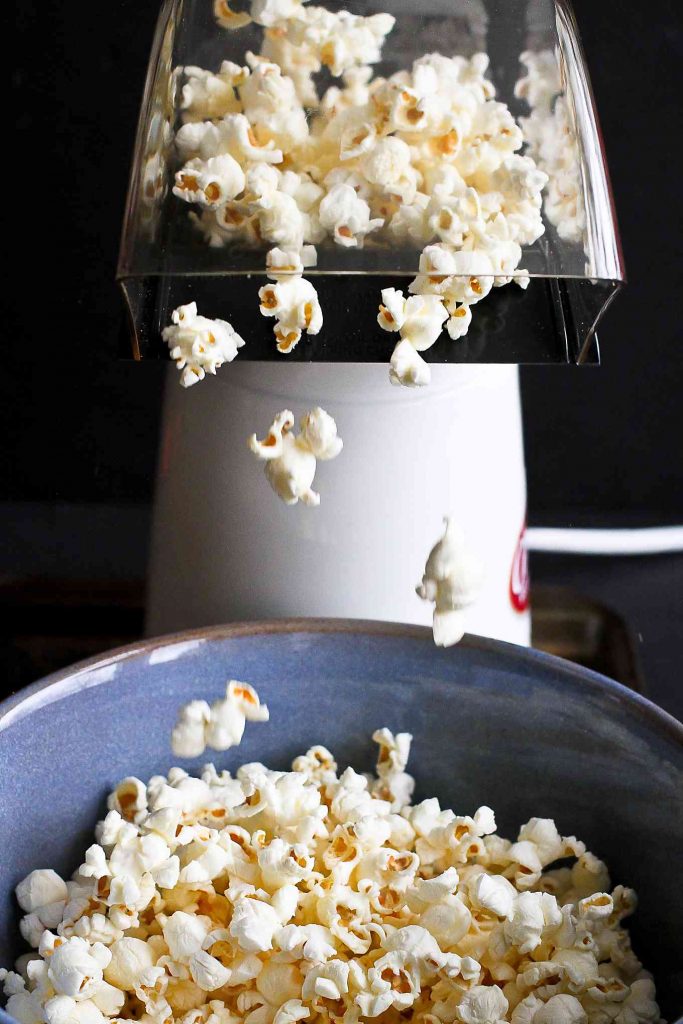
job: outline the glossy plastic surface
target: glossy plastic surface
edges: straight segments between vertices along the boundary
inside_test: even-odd
[[[445,336],[425,357],[436,362],[585,362],[598,360],[594,327],[625,277],[607,171],[590,84],[573,16],[566,0],[434,0],[374,0],[370,2],[327,0],[326,8],[366,15],[386,11],[396,16],[396,26],[387,38],[376,74],[388,75],[407,67],[422,54],[438,51],[449,56],[487,52],[497,96],[518,118],[530,115],[529,103],[515,95],[515,87],[525,73],[522,53],[544,54],[556,62],[561,92],[547,109],[535,111],[548,122],[540,128],[564,149],[564,162],[577,170],[580,183],[576,215],[578,229],[566,231],[546,202],[544,235],[524,250],[522,265],[533,277],[526,292],[510,286],[496,290],[479,305],[467,338],[454,344]],[[129,311],[134,354],[137,358],[166,355],[160,334],[175,306],[195,299],[205,314],[230,320],[248,342],[239,359],[282,359],[273,344],[272,323],[259,314],[257,292],[263,281],[267,244],[248,246],[237,242],[210,248],[190,221],[187,207],[170,191],[178,162],[173,135],[182,122],[180,98],[186,65],[216,70],[226,58],[242,65],[247,49],[260,50],[262,29],[252,24],[233,32],[219,28],[215,21],[210,0],[164,0],[153,45],[132,170],[118,272]],[[404,287],[417,271],[420,248],[370,238],[362,249],[345,249],[328,241],[318,246],[318,266],[307,273],[318,289],[325,314],[325,327],[317,337],[304,340],[288,358],[299,360],[385,362],[391,354],[391,338],[375,324],[380,290],[388,286]],[[564,182],[551,180],[545,192],[563,192]]]

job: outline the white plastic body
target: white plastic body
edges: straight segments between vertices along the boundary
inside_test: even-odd
[[[485,563],[486,579],[478,601],[467,613],[467,631],[524,645],[530,642],[530,619],[524,595],[525,558],[521,542],[527,505],[517,367],[433,365],[431,386],[416,390],[391,386],[386,365],[274,363],[240,363],[239,359],[188,391],[179,387],[177,370],[170,366],[167,382],[152,538],[147,630],[150,635],[220,622],[297,616],[361,618],[431,625],[432,607],[415,594],[429,551],[443,533],[443,516],[451,513],[466,531],[468,542]],[[336,460],[319,463],[313,487],[322,495],[320,507],[285,506],[270,489],[261,464],[246,447],[249,434],[264,436],[276,412],[289,407],[297,418],[319,403],[335,418],[345,447]]]

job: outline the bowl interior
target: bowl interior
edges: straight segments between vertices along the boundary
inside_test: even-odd
[[[564,834],[575,834],[611,867],[612,881],[634,886],[641,900],[632,925],[635,949],[656,978],[662,1011],[670,1019],[683,1009],[683,890],[680,853],[683,848],[683,728],[652,705],[617,685],[562,661],[500,643],[470,638],[451,651],[436,650],[427,630],[380,625],[301,624],[221,629],[148,643],[58,675],[0,706],[0,966],[8,966],[22,950],[12,889],[31,869],[50,866],[67,876],[80,863],[109,790],[126,774],[146,780],[175,764],[169,736],[180,705],[192,698],[218,699],[229,677],[251,682],[271,708],[270,723],[248,725],[241,747],[213,757],[217,766],[231,768],[255,759],[280,769],[315,742],[329,746],[341,764],[367,770],[373,766],[372,730],[381,726],[414,733],[410,768],[417,780],[417,799],[431,795],[464,814],[485,803],[495,809],[500,833],[511,838],[530,816],[553,817]],[[191,773],[211,756],[181,763]]]

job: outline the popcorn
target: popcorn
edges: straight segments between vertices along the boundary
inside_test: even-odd
[[[46,929],[56,928],[61,921],[68,898],[67,884],[52,869],[39,869],[33,871],[16,886],[15,892],[19,905],[25,914],[20,921],[20,930],[23,937],[33,948],[38,948],[42,936]]]
[[[452,948],[462,939],[469,929],[471,921],[471,913],[463,901],[456,895],[447,895],[440,901],[429,906],[420,916],[420,924],[436,938],[439,945],[448,949]]]
[[[276,913],[269,904],[253,898],[242,898],[235,906],[229,929],[230,934],[244,951],[253,953],[264,952],[272,948],[273,937],[280,927],[281,923]]]
[[[183,69],[187,79],[182,88],[181,109],[186,122],[193,122],[219,118],[241,109],[235,90],[248,77],[249,69],[240,67],[229,61],[224,61],[218,73],[214,73],[194,66],[188,66]],[[222,6],[229,12],[225,1]]]
[[[586,1012],[577,998],[568,994],[559,994],[553,996],[537,1010],[533,1018],[533,1024],[585,1024],[588,1019]]]
[[[104,979],[110,984],[123,991],[134,992],[140,985],[143,974],[154,965],[154,958],[151,946],[146,942],[138,938],[124,936],[110,946],[111,958],[104,970]]]
[[[482,250],[462,251],[448,253],[447,267],[435,265],[436,273],[420,274],[411,284],[409,290],[417,294],[429,294],[436,288],[452,302],[464,303],[469,306],[481,301],[490,291],[493,286],[495,276],[493,263],[489,255]],[[434,245],[429,251],[433,257],[438,250],[443,256],[447,252]],[[439,277],[446,278],[443,282],[439,281]]]
[[[250,15],[245,12],[235,12],[231,8],[228,0],[214,0],[214,16],[218,24],[224,28],[234,30],[244,27],[250,23],[251,19]]]
[[[321,330],[323,321],[322,313],[315,288],[310,282],[297,275],[288,276],[278,273],[276,283],[267,285],[259,290],[260,310],[263,315],[276,318],[274,329],[278,350],[283,353],[288,353],[296,346],[304,329],[310,335],[315,335]]]
[[[410,203],[415,199],[419,175],[411,163],[411,150],[405,142],[398,138],[391,136],[377,141],[361,159],[360,166],[362,173],[366,180],[382,189],[386,194],[397,195],[402,202]]]
[[[335,421],[321,407],[316,407],[303,417],[300,423],[301,429],[301,436],[309,449],[318,460],[330,460],[339,455],[343,447],[342,439],[338,435]]]
[[[228,984],[231,977],[231,971],[218,960],[202,949],[191,955],[189,966],[191,978],[199,988],[206,992],[212,992]]]
[[[334,77],[339,77],[351,68],[375,63],[380,60],[382,45],[386,36],[393,28],[396,19],[387,14],[378,14],[367,17],[354,15],[344,10],[333,13],[318,6],[304,9],[288,27],[288,35],[292,43],[312,53],[320,63],[327,66]]]
[[[483,569],[479,561],[466,546],[463,532],[452,519],[446,517],[446,529],[443,537],[432,550],[427,561],[422,582],[415,590],[422,599],[434,602],[433,630],[435,643],[439,646],[451,646],[459,642],[465,631],[465,609],[475,601],[483,580]]]
[[[22,910],[29,914],[35,912],[39,914],[46,908],[58,903],[64,904],[67,899],[68,892],[66,883],[52,869],[40,869],[33,871],[16,886],[15,891],[17,901]]]
[[[248,684],[232,680],[226,685],[226,697],[209,706],[207,702],[200,700],[192,701],[182,707],[172,735],[172,747],[175,754],[181,757],[196,757],[201,755],[208,746],[216,750],[223,751],[240,744],[247,721],[264,722],[269,720],[268,706],[261,704],[257,692]]]
[[[77,937],[73,937],[57,943],[50,957],[47,975],[56,992],[78,1000],[91,998],[103,980],[103,969],[108,965],[112,954],[106,947],[99,943],[91,945],[84,940]]]
[[[382,218],[370,219],[370,208],[367,202],[358,196],[352,186],[341,184],[332,188],[321,202],[319,214],[322,227],[331,233],[336,243],[344,247],[357,247],[362,246],[366,235],[384,224]]]
[[[457,1008],[458,1019],[465,1024],[496,1024],[506,1015],[508,1008],[508,1001],[500,988],[495,985],[490,986],[475,986],[466,993]]]
[[[551,819],[533,818],[521,827],[516,843],[498,837],[492,808],[481,806],[472,815],[458,814],[431,798],[411,806],[413,779],[407,772],[411,735],[382,727],[372,735],[379,748],[376,777],[338,768],[330,751],[318,744],[293,760],[293,771],[275,771],[258,762],[242,765],[235,774],[207,765],[197,779],[177,767],[144,783],[132,775],[121,780],[107,799],[109,810],[73,879],[65,883],[50,871],[35,871],[16,888],[28,919],[59,903],[63,911],[52,932],[41,924],[38,953],[19,958],[16,972],[0,969],[8,1011],[21,1024],[104,1024],[134,1017],[148,1024],[287,1024],[309,1019],[354,1024],[376,1017],[392,1021],[410,1015],[421,1024],[659,1024],[654,985],[633,954],[621,920],[635,909],[635,894],[621,885],[611,891],[606,867],[574,837],[562,837]],[[232,682],[217,707],[198,701],[187,722],[236,738],[235,715],[262,721],[268,713],[249,685]],[[313,410],[301,428],[318,457],[330,457],[341,445],[323,410]],[[573,867],[546,870],[557,858],[574,857]]]
[[[309,129],[305,111],[297,95],[293,80],[282,73],[280,66],[261,58],[257,59],[248,54],[247,58],[252,66],[252,73],[240,89],[240,96],[245,113],[257,137],[263,142],[272,142],[277,148],[290,150],[304,143],[308,139]]]
[[[196,303],[192,303],[178,307],[172,314],[173,323],[162,331],[163,337],[169,346],[171,357],[181,372],[181,385],[186,388],[205,378],[206,373],[215,374],[217,369],[225,363],[233,361],[244,342],[228,322],[221,320],[212,320],[198,315]]]
[[[213,126],[209,136],[212,140],[217,152],[229,152],[243,167],[246,162],[263,162],[267,164],[281,164],[283,160],[283,153],[270,140],[261,145],[247,117],[241,113],[227,115]]]
[[[299,999],[292,999],[284,1003],[277,1011],[273,1019],[273,1024],[293,1024],[310,1016],[310,1011]]]
[[[432,295],[404,297],[403,293],[392,288],[382,290],[382,303],[379,309],[378,322],[382,329],[391,332],[399,331],[402,339],[395,347],[390,364],[390,379],[392,383],[408,386],[424,386],[431,381],[431,373],[429,367],[418,353],[432,346],[441,334],[442,326],[448,315],[439,297]]]
[[[302,418],[300,423],[301,431],[299,435],[293,435],[294,416],[288,409],[277,415],[265,439],[260,442],[254,433],[248,441],[251,451],[266,463],[265,468],[266,477],[278,496],[288,505],[295,505],[300,499],[305,505],[316,506],[320,503],[320,497],[312,488],[317,459],[328,460],[336,457],[342,449],[343,443],[337,435],[335,421],[322,409],[318,407]]]
[[[290,275],[301,275],[306,266],[314,266],[316,261],[315,247],[303,247],[302,251],[294,250],[283,250],[277,247],[270,250],[266,258],[266,272],[268,277],[277,281]]]
[[[282,928],[275,936],[276,943],[283,952],[297,958],[314,964],[323,963],[335,956],[336,952],[333,936],[329,929],[319,925],[311,924],[303,926],[289,925]]]
[[[265,27],[272,27],[283,21],[287,21],[301,15],[303,11],[303,5],[309,0],[252,0],[251,7],[251,17],[256,23]]]
[[[540,944],[545,930],[558,927],[561,922],[561,915],[555,897],[547,893],[521,892],[517,897],[509,919],[504,926],[504,934],[509,943],[517,948],[518,952],[522,954],[533,952]]]
[[[206,730],[211,718],[211,709],[207,702],[202,700],[194,700],[183,706],[179,714],[178,722],[174,728],[172,736],[172,748],[175,755],[179,757],[191,758],[201,756],[206,748]]]
[[[446,325],[446,329],[452,340],[459,340],[467,334],[472,320],[472,312],[469,305],[465,304],[460,305],[447,302],[446,307],[450,315]]]
[[[423,359],[407,339],[403,339],[398,342],[393,351],[390,363],[390,380],[392,384],[410,387],[423,387],[431,382],[431,371],[429,365]]]
[[[487,912],[499,918],[510,919],[514,912],[517,893],[514,886],[507,879],[500,875],[491,875],[484,872],[472,877],[468,885],[468,891],[471,903],[478,910]]]
[[[548,220],[556,227],[559,237],[565,241],[578,244],[582,241],[586,226],[586,215],[583,197],[578,146],[572,118],[562,91],[558,60],[553,51],[530,52],[521,53],[520,60],[527,68],[527,73],[518,80],[514,93],[527,102],[531,110],[530,117],[519,119],[528,143],[527,155],[546,176],[544,209]]]
[[[174,194],[185,201],[198,203],[203,206],[219,207],[242,193],[245,187],[245,177],[241,167],[233,157],[228,154],[210,157],[206,162],[199,158],[191,159],[175,176]]]
[[[147,810],[146,787],[140,780],[134,777],[128,777],[121,781],[109,799],[108,804],[109,809],[115,809],[126,821],[134,822],[144,816]],[[104,867],[102,860],[96,858],[104,853],[96,847],[91,847],[89,851],[93,860],[93,870],[98,865]],[[106,874],[106,869],[101,873]],[[102,877],[98,873],[97,877]]]
[[[525,99],[531,108],[540,108],[550,111],[554,99],[561,91],[561,85],[558,59],[553,51],[525,51],[520,56],[520,61],[527,67],[527,75],[519,79],[515,86],[515,96],[520,99]]]

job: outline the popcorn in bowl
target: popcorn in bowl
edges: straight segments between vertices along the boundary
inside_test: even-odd
[[[633,890],[611,884],[607,867],[575,837],[561,835],[550,818],[530,818],[513,843],[497,835],[494,811],[483,805],[470,816],[444,808],[433,797],[413,804],[414,779],[406,771],[412,736],[382,728],[373,733],[379,749],[375,776],[339,768],[331,752],[319,744],[294,759],[291,771],[273,771],[258,761],[242,765],[234,774],[208,763],[196,779],[177,766],[147,782],[125,778],[109,796],[107,812],[71,881],[39,868],[17,886],[23,933],[35,951],[19,958],[15,971],[0,970],[9,1012],[20,1024],[104,1024],[108,1021],[139,1020],[149,1024],[287,1024],[302,1020],[360,1024],[373,1019],[390,1024],[409,1018],[424,1024],[652,1024],[660,1021],[653,981],[634,954],[624,922],[637,905]],[[227,699],[236,707],[267,713],[253,687],[230,682]]]

